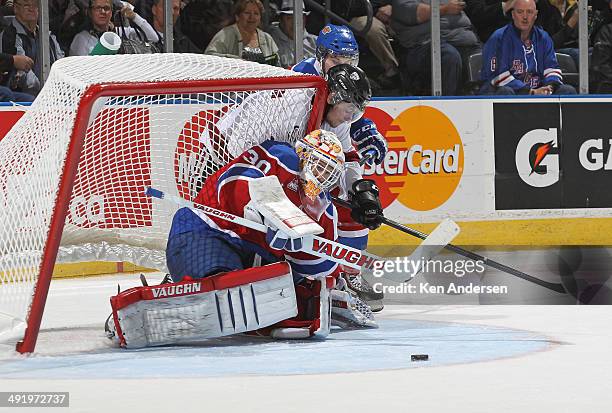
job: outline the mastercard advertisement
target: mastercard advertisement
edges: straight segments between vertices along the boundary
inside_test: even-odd
[[[527,105],[521,100],[515,100],[521,107],[514,110],[511,102],[504,112],[493,110],[495,102],[487,99],[435,100],[378,100],[371,103],[364,115],[373,120],[388,142],[389,150],[382,164],[365,166],[364,176],[377,182],[386,217],[429,233],[443,218],[450,218],[459,223],[462,232],[456,240],[459,244],[484,245],[598,245],[612,243],[612,228],[611,209],[605,205],[601,208],[542,208],[537,205],[545,204],[537,198],[550,196],[551,188],[535,188],[531,193],[516,186],[502,185],[507,179],[531,181],[527,175],[547,174],[545,169],[530,170],[522,177],[499,168],[501,164],[531,162],[530,157],[537,157],[537,145],[526,151],[527,162],[518,156],[518,146],[511,142],[515,134],[517,143],[526,130],[524,126],[533,112],[533,125],[550,123],[545,112],[536,110],[532,99]],[[382,228],[370,234],[370,245],[398,245],[417,243],[394,229]],[[521,200],[521,208],[501,208],[496,205],[496,198]],[[561,113],[558,99],[550,99],[551,117]],[[530,204],[532,198],[533,208],[523,207]],[[505,125],[502,130],[495,125]],[[549,134],[541,134],[544,140]]]

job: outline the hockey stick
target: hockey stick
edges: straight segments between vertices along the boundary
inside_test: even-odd
[[[515,269],[483,256],[454,245],[449,242],[444,244],[440,249],[446,249],[448,250],[475,261],[481,261],[486,265],[525,280],[549,289],[559,293],[566,293],[564,286],[559,283],[554,283],[543,280],[525,273],[519,270]],[[382,223],[418,238],[425,241],[429,236],[426,234],[398,223],[383,216]],[[350,202],[340,199],[336,197],[332,197],[333,201],[344,207],[351,208]]]
[[[336,242],[312,235],[304,237],[301,251],[345,265],[355,269],[360,269],[363,267],[370,269],[374,268],[374,263],[383,259],[381,257],[375,256]],[[169,194],[151,187],[147,187],[144,193],[148,196],[169,201],[178,205],[202,212],[210,216],[215,217],[264,233],[268,233],[268,228],[266,225],[243,218],[211,207],[186,200],[180,197]]]
[[[386,261],[385,259],[333,241],[315,236],[308,236],[303,239],[303,245],[301,251],[322,258],[356,269],[374,269],[377,261]],[[144,193],[148,196],[168,201],[180,206],[187,207],[224,220],[238,224],[263,233],[268,233],[268,226],[207,206],[190,201],[147,186]],[[449,229],[452,225],[457,226],[451,221],[443,221],[438,232],[434,231],[435,239],[428,238],[424,241],[434,245],[445,244],[451,241],[457,233],[453,228]],[[386,276],[391,280],[398,281],[397,277]],[[415,258],[411,255],[408,259],[419,260],[424,257]]]

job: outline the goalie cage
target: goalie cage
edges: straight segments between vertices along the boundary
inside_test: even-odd
[[[155,54],[73,57],[58,60],[53,66],[49,79],[35,101],[0,144],[0,340],[24,338],[15,347],[21,353],[34,351],[53,269],[55,263],[91,261],[126,261],[165,272],[165,246],[172,217],[177,207],[152,200],[144,195],[145,186],[154,186],[192,201],[205,178],[249,147],[268,138],[291,141],[320,125],[327,94],[325,82],[322,78],[241,60],[190,54]],[[225,124],[222,135],[216,125],[221,121]],[[238,110],[248,97],[248,108]]]

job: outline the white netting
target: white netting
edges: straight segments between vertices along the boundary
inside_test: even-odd
[[[292,140],[305,134],[315,88],[293,89],[271,86],[262,91],[260,85],[299,74],[282,69],[239,60],[200,55],[176,54],[67,57],[55,63],[48,81],[32,106],[0,144],[0,336],[4,330],[24,321],[38,273],[61,176],[78,110],[88,86],[99,84],[133,84],[131,93],[97,99],[90,115],[57,261],[127,261],[165,271],[165,246],[171,219],[176,207],[144,197],[144,186],[150,186],[191,199],[196,195],[205,178],[247,148],[266,139]],[[149,93],[139,96],[143,84],[155,83],[164,94]],[[203,89],[198,80],[234,79],[228,82],[213,82],[217,90]],[[163,90],[169,81],[178,88],[177,94]],[[244,91],[245,78],[261,79]]]

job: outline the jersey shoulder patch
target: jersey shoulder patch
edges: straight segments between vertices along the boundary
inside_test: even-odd
[[[310,74],[319,76],[320,75],[317,70],[315,66],[315,58],[307,58],[309,59],[305,59],[293,66],[292,71],[302,73]]]
[[[271,140],[268,140],[263,142],[259,145],[267,154],[269,156],[276,159],[280,163],[287,169],[296,174],[299,172],[299,159],[292,145],[288,143]]]

